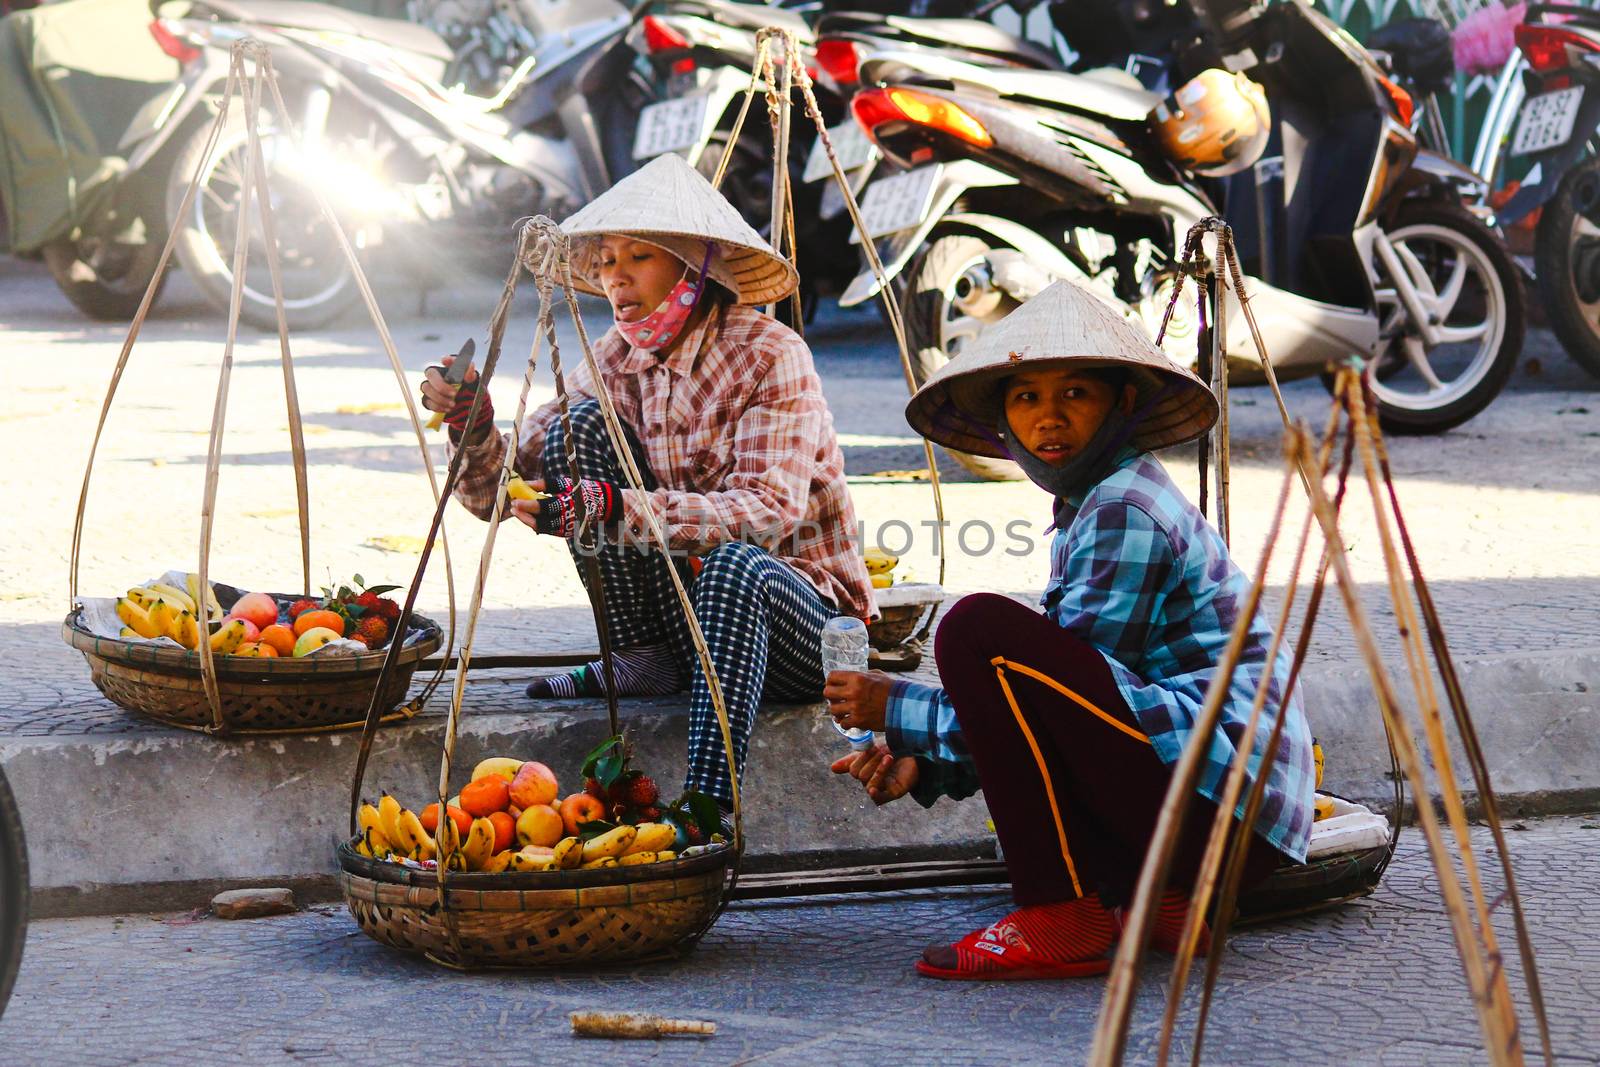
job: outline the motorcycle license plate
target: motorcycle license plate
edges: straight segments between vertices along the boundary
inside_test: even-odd
[[[632,154],[634,159],[641,160],[694,147],[703,136],[705,118],[710,98],[705,93],[668,100],[649,105],[640,112]]]
[[[875,240],[915,226],[921,222],[929,208],[932,195],[942,168],[942,164],[933,164],[874,181],[868,188],[861,206],[862,220],[869,238]],[[860,243],[860,233],[856,232],[851,235],[851,243]]]
[[[1581,85],[1534,96],[1523,105],[1511,151],[1511,156],[1520,156],[1564,145],[1571,137],[1584,90]]]
[[[848,173],[870,162],[874,151],[874,146],[860,126],[852,120],[830,128],[827,132],[842,170]],[[820,137],[813,145],[802,175],[802,182],[810,183],[832,175],[832,168]]]

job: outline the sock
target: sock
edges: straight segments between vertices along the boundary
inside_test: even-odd
[[[959,967],[982,970],[994,965],[992,956],[987,960],[971,946],[976,942],[988,942],[997,946],[1020,945],[1032,958],[1057,963],[1068,963],[1099,959],[1113,944],[1113,920],[1111,914],[1102,907],[1096,895],[1083,898],[1022,907],[982,931],[976,932],[956,944],[931,948],[924,953],[924,959],[935,966],[948,969]]]
[[[613,662],[618,696],[655,696],[673,693],[682,688],[682,672],[669,644],[664,643],[613,652]],[[543,676],[534,679],[526,688],[527,695],[536,698],[552,697],[561,698],[605,696],[604,663],[597,660],[566,674]]]

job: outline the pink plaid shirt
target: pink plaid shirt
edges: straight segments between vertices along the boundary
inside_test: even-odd
[[[844,613],[869,620],[876,612],[871,583],[855,543],[857,522],[845,479],[843,458],[808,347],[796,333],[750,307],[731,305],[711,313],[665,360],[628,345],[614,328],[595,344],[595,358],[619,417],[637,433],[660,488],[650,493],[622,490],[624,522],[636,538],[649,538],[643,508],[653,507],[673,549],[700,556],[731,539],[762,545],[803,575]],[[454,494],[470,512],[486,520],[491,512],[508,436],[494,433],[470,448]],[[515,468],[525,478],[542,478],[544,437],[560,410],[554,400],[525,416]],[[586,364],[569,358],[563,363],[567,390],[573,401],[595,395]]]

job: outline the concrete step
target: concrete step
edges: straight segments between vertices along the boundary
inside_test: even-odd
[[[224,740],[176,730],[142,728],[133,733],[16,737],[0,740],[0,758],[25,816],[37,915],[96,914],[196,906],[222,888],[286,883],[320,898],[334,893],[334,844],[343,837],[358,738],[353,732]],[[994,854],[981,797],[958,804],[944,799],[926,812],[909,800],[876,809],[855,782],[826,770],[843,747],[818,705],[775,705],[764,709],[753,742],[745,803],[751,869]],[[1600,650],[1474,658],[1460,665],[1501,804],[1508,813],[1551,813],[1600,807]],[[476,674],[462,719],[456,766],[467,769],[489,754],[536,758],[552,766],[573,790],[580,758],[607,734],[603,701],[534,702],[523,697],[520,672]],[[1388,755],[1369,683],[1356,664],[1321,664],[1307,669],[1305,684],[1315,730],[1328,754],[1326,787],[1363,802],[1385,805],[1390,796]],[[382,730],[376,742],[364,792],[387,790],[418,807],[434,795],[445,721],[437,712]],[[625,700],[622,714],[637,751],[636,762],[673,793],[681,780],[688,720],[685,700]],[[1459,763],[1462,791],[1472,793],[1470,774]]]

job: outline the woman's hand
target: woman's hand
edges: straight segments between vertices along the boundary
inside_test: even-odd
[[[539,531],[539,516],[541,512],[541,505],[548,502],[543,500],[525,500],[513,499],[508,502],[513,516],[534,530]],[[539,492],[546,492],[546,485],[543,479],[523,479],[526,485]]]
[[[463,436],[472,444],[478,443],[492,427],[493,408],[489,395],[485,395],[479,407],[478,417],[471,432],[467,432],[466,422],[478,385],[479,377],[476,367],[469,367],[462,385],[452,385],[444,380],[443,369],[449,367],[457,357],[445,355],[440,366],[431,366],[426,369],[421,389],[422,405],[426,410],[444,413],[446,422],[460,440]]]
[[[904,796],[916,786],[919,774],[915,756],[895,757],[886,746],[880,744],[871,749],[852,753],[834,762],[830,769],[837,774],[849,774],[863,783],[868,794],[875,804],[881,805]]]
[[[823,694],[829,705],[828,711],[842,727],[882,731],[885,727],[886,708],[893,681],[888,674],[880,671],[867,672],[833,671],[826,679]]]

